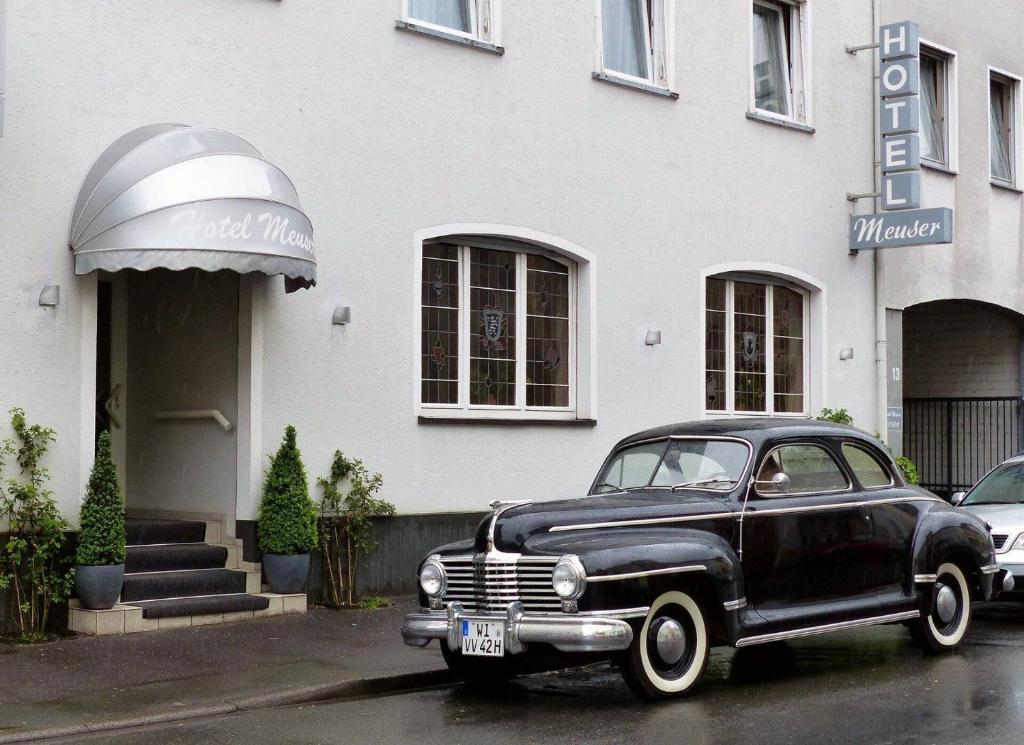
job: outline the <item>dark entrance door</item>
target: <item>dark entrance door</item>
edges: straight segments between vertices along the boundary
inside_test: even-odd
[[[967,490],[991,468],[1022,450],[1021,398],[1017,396],[1002,397],[905,398],[904,403],[904,453],[918,466],[920,485],[948,499],[954,492]]]

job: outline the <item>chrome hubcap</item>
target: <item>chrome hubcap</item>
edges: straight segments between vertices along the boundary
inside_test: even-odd
[[[657,627],[655,640],[658,654],[662,661],[668,665],[674,665],[681,660],[686,651],[686,639],[682,625],[674,619],[664,619]]]
[[[935,604],[935,610],[936,614],[943,624],[947,624],[951,622],[955,615],[957,610],[957,597],[953,589],[945,585],[938,585]]]

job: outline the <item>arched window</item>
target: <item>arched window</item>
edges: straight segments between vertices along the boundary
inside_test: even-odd
[[[720,275],[707,278],[705,302],[705,407],[708,412],[730,414],[773,414],[806,415],[808,411],[808,368],[809,330],[808,293],[803,288],[774,278],[755,275]]]
[[[452,235],[422,241],[420,297],[420,408],[425,409],[451,409],[512,415],[543,412],[572,414],[576,408],[577,328],[577,262],[544,247],[501,237]]]

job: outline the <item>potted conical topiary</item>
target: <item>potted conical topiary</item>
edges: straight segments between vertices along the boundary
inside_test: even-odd
[[[290,425],[286,428],[284,440],[273,459],[265,480],[258,519],[259,544],[263,554],[263,567],[272,591],[279,593],[296,593],[301,591],[309,572],[310,551],[318,546],[317,509],[309,494],[307,477],[296,442],[296,429]]]
[[[116,469],[111,456],[109,432],[104,432],[100,435],[94,463],[80,513],[80,528],[76,558],[75,585],[76,594],[83,607],[90,609],[109,609],[116,603],[121,591],[125,567],[126,549],[126,537],[123,495],[118,485]]]

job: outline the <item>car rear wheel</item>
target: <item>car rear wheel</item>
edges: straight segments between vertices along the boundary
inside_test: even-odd
[[[622,674],[627,684],[639,695],[652,700],[665,700],[683,696],[695,687],[702,677],[707,664],[709,651],[708,634],[703,612],[695,599],[685,592],[669,591],[657,597],[631,645],[625,653],[621,662]]]
[[[967,631],[971,621],[971,604],[969,584],[962,570],[955,564],[949,562],[941,564],[936,573],[936,581],[932,608],[912,625],[912,634],[927,652],[938,653],[953,651],[958,647]]]

